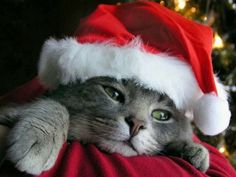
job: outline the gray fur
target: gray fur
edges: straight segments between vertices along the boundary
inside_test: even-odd
[[[182,157],[188,161],[201,171],[206,171],[209,165],[209,155],[207,150],[201,145],[192,142],[192,132],[189,120],[185,117],[183,112],[177,110],[171,99],[166,95],[150,90],[138,85],[132,80],[117,80],[107,77],[96,77],[88,80],[82,83],[79,82],[65,86],[60,86],[55,90],[49,93],[44,97],[22,106],[13,106],[0,109],[0,123],[13,127],[8,136],[8,147],[7,156],[11,161],[15,163],[17,168],[32,174],[39,174],[43,171],[52,167],[63,143],[68,139],[77,139],[85,143],[91,143],[95,144],[100,148],[111,153],[115,152],[127,156],[139,155],[143,154],[147,155],[164,154],[176,155]],[[173,115],[170,122],[156,122],[151,116],[153,109],[160,109],[169,111]],[[123,94],[123,101],[119,102],[110,98],[104,90],[104,86],[114,88]],[[127,121],[133,120],[141,122],[142,126],[136,132],[135,136],[131,136],[131,127]]]

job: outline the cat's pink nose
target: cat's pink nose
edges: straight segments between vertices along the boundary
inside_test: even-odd
[[[142,120],[141,120],[134,118],[129,117],[125,118],[126,123],[129,125],[130,129],[130,136],[132,137],[137,135],[141,129],[145,129],[146,128],[145,126],[145,122]]]

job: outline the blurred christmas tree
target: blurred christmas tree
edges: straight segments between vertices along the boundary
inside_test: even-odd
[[[187,18],[191,19],[198,22],[211,27],[214,31],[213,49],[212,56],[215,73],[217,73],[220,79],[227,87],[229,91],[230,95],[230,100],[232,115],[230,126],[226,131],[219,135],[214,137],[205,136],[200,132],[196,129],[195,131],[199,138],[208,143],[218,148],[220,152],[224,154],[231,162],[236,169],[236,52],[235,48],[236,42],[236,0],[155,0],[162,5],[167,7],[181,14]]]

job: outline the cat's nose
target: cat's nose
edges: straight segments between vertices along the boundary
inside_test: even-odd
[[[129,117],[125,118],[126,123],[129,125],[130,129],[130,136],[132,137],[138,134],[141,129],[145,129],[145,122],[142,120],[137,119],[132,117]]]

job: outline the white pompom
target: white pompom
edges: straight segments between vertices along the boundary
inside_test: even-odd
[[[194,120],[194,121],[196,125],[201,131],[207,135],[216,135],[220,133],[225,130],[228,126],[230,121],[231,113],[229,109],[229,105],[227,100],[219,98],[219,97],[213,94],[205,94],[198,100],[193,110]]]

